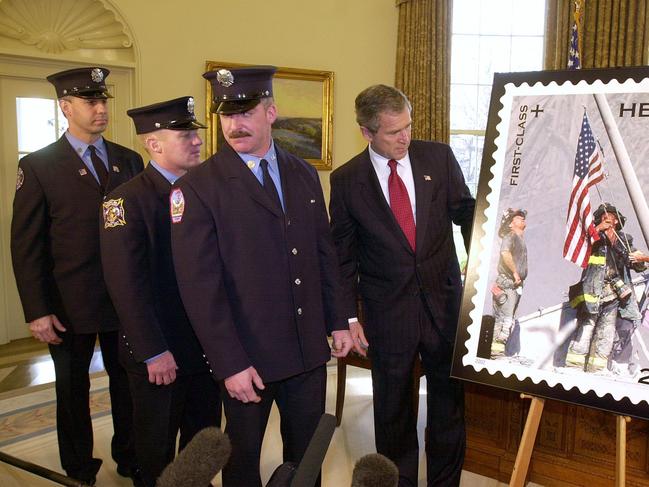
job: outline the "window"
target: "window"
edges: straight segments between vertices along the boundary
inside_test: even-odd
[[[451,81],[450,144],[461,166],[468,185],[474,195],[476,193],[494,72],[534,71],[542,69],[543,59],[545,0],[454,0],[453,5]]]
[[[67,121],[58,106],[57,100],[42,98],[30,98],[18,97],[16,101],[18,142],[18,160],[26,155],[54,142],[64,133],[68,126]]]
[[[543,59],[545,0],[453,0],[450,112],[450,144],[461,167],[468,186],[474,196],[476,195],[494,72],[534,71],[542,69]],[[462,266],[466,261],[466,252],[462,251],[462,236],[458,228],[454,227],[454,238]]]

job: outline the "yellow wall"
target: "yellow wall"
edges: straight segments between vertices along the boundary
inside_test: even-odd
[[[334,71],[334,91],[333,163],[336,168],[365,147],[354,119],[353,102],[358,92],[371,84],[382,83],[393,84],[394,77],[398,13],[394,0],[120,0],[110,0],[129,24],[134,34],[137,51],[137,95],[142,105],[189,94],[196,97],[197,117],[203,120],[205,103],[205,82],[202,76],[206,60],[253,64],[268,64],[280,66]],[[327,195],[329,186],[329,172],[320,172],[321,179]]]

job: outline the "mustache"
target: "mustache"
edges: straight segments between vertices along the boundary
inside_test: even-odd
[[[233,139],[248,137],[252,135],[248,132],[244,130],[235,130],[230,132],[229,132],[228,136],[232,139]]]

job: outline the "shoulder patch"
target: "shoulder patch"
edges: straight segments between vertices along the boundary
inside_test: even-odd
[[[185,203],[184,196],[180,188],[174,188],[170,195],[170,212],[172,223],[181,223],[185,207]]]
[[[24,182],[24,173],[23,168],[19,167],[17,172],[16,191],[18,191],[22,186]]]
[[[103,208],[104,228],[107,229],[126,225],[125,212],[123,205],[123,197],[118,199],[114,199],[108,200],[103,203]]]

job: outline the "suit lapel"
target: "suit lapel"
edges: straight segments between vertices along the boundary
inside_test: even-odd
[[[105,145],[107,151],[108,169],[108,178],[106,191],[106,195],[124,181],[123,172],[126,169],[124,163],[119,156],[122,152],[114,145],[110,142],[104,139]]]
[[[409,153],[415,188],[416,206],[416,248],[422,248],[425,239],[427,228],[428,218],[434,185],[433,180],[434,175],[426,163],[424,158],[416,150],[412,150],[412,144]]]
[[[58,140],[58,150],[60,151],[61,159],[65,165],[69,167],[71,171],[74,171],[76,178],[83,184],[85,184],[93,188],[100,194],[101,190],[97,181],[87,167],[82,159],[80,154],[77,153],[64,135]]]
[[[361,187],[361,193],[368,206],[376,215],[379,220],[384,223],[390,232],[395,234],[404,247],[412,253],[412,249],[406,237],[396,219],[383,193],[377,176],[369,156],[369,152],[367,148],[362,155],[360,163],[361,167],[360,173],[358,181]]]
[[[276,216],[283,216],[281,209],[276,208],[275,204],[270,198],[251,170],[247,168],[241,158],[228,144],[224,144],[223,155],[223,159],[216,162],[218,164],[223,164],[223,168],[226,174],[231,181],[237,181],[241,184],[243,191],[258,203]]]

